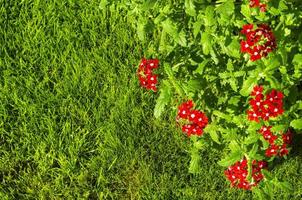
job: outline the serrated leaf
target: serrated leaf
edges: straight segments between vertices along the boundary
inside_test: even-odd
[[[245,4],[242,4],[241,7],[241,12],[245,17],[249,19],[251,17],[251,13],[249,5]]]
[[[175,23],[169,18],[167,19],[161,23],[164,31],[170,35],[176,43],[180,44],[180,45],[185,47],[187,45],[186,36],[184,31],[181,31],[178,33],[177,27]]]
[[[199,64],[197,68],[194,72],[195,73],[202,75],[205,67],[209,62],[209,59],[206,59],[204,60]]]
[[[199,34],[201,29],[202,23],[202,22],[203,21],[200,20],[196,21],[193,25],[193,32],[194,38],[196,38],[198,34],[198,32]]]
[[[241,147],[240,146],[236,141],[232,140],[229,144],[229,146],[228,146],[232,153],[233,152],[241,151]]]
[[[218,162],[219,165],[225,167],[231,166],[232,165],[236,162],[242,159],[243,155],[244,154],[240,151],[235,151],[237,152],[231,152],[230,155],[223,159]]]
[[[206,32],[202,32],[201,37],[201,43],[203,51],[204,54],[207,55],[209,54],[212,48],[212,44],[211,43],[212,37],[209,32],[205,31]]]
[[[184,31],[181,31],[178,35],[177,39],[176,40],[177,43],[184,47],[188,46],[187,45],[186,35]]]
[[[271,129],[272,132],[284,132],[287,127],[286,125],[282,124],[280,125],[274,125]]]
[[[243,96],[249,96],[249,95],[251,92],[254,86],[255,84],[256,86],[257,81],[257,77],[253,76],[251,76],[247,78],[243,83],[242,89],[240,90],[240,94]]]
[[[194,2],[193,0],[185,0],[185,11],[188,15],[193,16],[197,15],[196,14],[196,12]]]
[[[239,52],[240,47],[240,43],[236,40],[238,39],[233,39],[231,43],[228,45],[226,49],[227,49],[227,52],[226,53],[230,56],[231,56],[235,58],[240,58],[241,54],[240,56],[240,50]]]
[[[215,25],[216,22],[214,12],[214,7],[212,6],[207,6],[205,12],[204,16],[203,14],[204,25],[207,26],[211,26]]]
[[[272,76],[268,77],[266,77],[266,79],[270,84],[272,88],[279,89],[281,86],[280,82],[274,77]]]
[[[247,145],[252,144],[258,141],[259,139],[260,138],[258,133],[251,133],[253,134],[249,134],[248,137],[245,138],[244,143],[245,144]]]
[[[159,118],[164,110],[165,110],[165,106],[170,102],[172,94],[171,89],[171,85],[166,81],[165,81],[160,89],[160,94],[156,102],[155,108],[154,110],[154,114],[155,118]]]
[[[187,90],[191,92],[195,92],[201,89],[202,87],[201,81],[198,79],[192,79],[188,81],[186,85]]]
[[[220,17],[225,19],[225,20],[229,19],[229,17],[234,13],[235,5],[234,7],[234,2],[232,1],[226,1],[221,4],[217,6],[216,11],[218,13],[222,16]]]
[[[193,149],[191,152],[191,158],[189,168],[189,172],[195,174],[199,172],[200,170],[200,161],[201,159],[197,149]]]
[[[251,160],[254,160],[255,159],[255,155],[257,154],[259,146],[257,145],[259,144],[254,144],[252,148],[249,152],[248,155]]]
[[[293,61],[293,64],[302,66],[302,54],[296,54],[294,57],[292,63]]]
[[[208,132],[212,140],[219,144],[221,144],[219,140],[218,129],[218,127],[216,125],[212,124],[208,124],[204,130],[207,134]]]
[[[220,118],[225,119],[229,121],[230,121],[232,117],[229,115],[223,113],[217,110],[215,110],[214,109],[213,114]]]
[[[137,32],[138,38],[142,41],[146,40],[145,39],[145,31],[146,21],[142,19],[139,19],[137,25]]]
[[[292,121],[291,120],[290,126],[297,130],[301,130],[302,128],[302,118],[298,118],[300,119],[296,119]]]

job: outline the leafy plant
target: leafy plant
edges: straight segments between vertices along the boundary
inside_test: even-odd
[[[270,170],[273,166],[273,160],[285,157],[289,153],[287,136],[297,135],[302,128],[301,112],[302,108],[302,85],[301,81],[302,67],[302,37],[300,33],[302,29],[302,12],[298,1],[266,1],[259,6],[255,6],[255,1],[215,0],[187,0],[183,2],[147,0],[128,4],[129,15],[134,16],[135,20],[131,21],[147,50],[143,55],[147,57],[156,57],[160,59],[161,82],[160,93],[154,112],[156,118],[160,118],[165,108],[176,108],[182,103],[189,100],[194,100],[197,110],[203,110],[210,122],[203,130],[203,134],[198,133],[201,137],[192,137],[192,162],[190,166],[190,172],[198,172],[198,150],[202,144],[206,144],[214,148],[222,149],[222,157],[218,164],[224,167],[238,165],[245,159],[244,169],[247,173],[245,178],[250,187],[239,187],[252,190],[260,197],[273,196],[272,190],[274,186],[287,190],[291,188],[287,183],[279,181],[263,169],[263,177],[256,181],[253,172],[254,163],[267,162]],[[265,127],[270,132],[264,131]],[[183,128],[183,132],[189,132]],[[233,186],[238,186],[236,182]]]

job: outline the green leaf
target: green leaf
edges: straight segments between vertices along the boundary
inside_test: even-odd
[[[164,110],[165,110],[165,106],[170,102],[172,96],[171,87],[171,86],[168,81],[164,81],[163,84],[163,85],[160,89],[160,94],[156,102],[155,108],[154,110],[154,114],[155,118],[159,118]]]
[[[211,44],[212,37],[210,33],[206,31],[204,32],[202,32],[201,39],[201,43],[203,51],[204,54],[207,55],[209,54],[212,48],[212,42]]]
[[[228,148],[229,146],[229,148],[232,152],[236,152],[241,151],[241,147],[240,146],[236,141],[232,140],[229,144]]]
[[[251,92],[255,84],[256,86],[257,82],[257,77],[253,76],[251,76],[247,78],[243,83],[242,89],[240,90],[240,94],[243,96],[249,96],[249,95]]]
[[[207,6],[206,11],[205,9],[205,14],[203,15],[204,25],[205,26],[211,26],[215,25],[216,21],[215,18],[214,7],[212,6]]]
[[[189,168],[189,172],[195,174],[199,172],[200,170],[200,161],[201,159],[197,149],[193,149],[191,152],[191,158]]]
[[[194,72],[195,73],[202,75],[205,67],[209,62],[211,60],[208,59],[203,60],[200,64],[199,64],[197,68]]]
[[[288,127],[286,125],[282,124],[280,125],[274,125],[271,129],[272,132],[285,132],[285,129]]]
[[[250,150],[248,154],[249,158],[249,159],[254,160],[256,155],[258,151],[259,146],[257,145],[259,144],[254,144],[251,150]]]
[[[226,53],[230,56],[235,57],[233,58],[237,58],[239,59],[241,55],[240,54],[240,50],[239,52],[240,46],[240,44],[237,39],[233,39],[231,43],[227,46],[227,51]]]
[[[196,14],[194,2],[193,0],[185,0],[185,11],[188,15],[193,16],[197,15]]]
[[[182,31],[178,33],[177,27],[175,23],[169,18],[167,19],[161,23],[163,28],[163,31],[167,32],[173,39],[176,43],[180,44],[180,45],[185,47],[187,45],[186,36],[184,31]]]
[[[252,144],[258,141],[260,137],[261,136],[257,133],[252,133],[248,135],[249,136],[245,138],[244,143],[245,144],[247,145]]]
[[[195,22],[194,21],[193,28],[193,32],[194,38],[196,38],[198,34],[198,32],[199,34],[201,29],[202,23],[202,22],[203,21],[199,20]]]
[[[186,85],[186,87],[187,91],[195,93],[193,92],[195,92],[201,89],[202,87],[201,80],[199,79],[192,79],[188,81]]]
[[[302,66],[302,54],[296,54],[293,59],[293,61],[292,61],[294,65],[298,65]]]
[[[298,118],[300,119],[296,119],[292,121],[291,120],[290,126],[297,130],[301,130],[302,128],[302,118]]]
[[[234,13],[235,5],[234,7],[234,2],[230,0],[228,0],[217,6],[216,12],[220,14],[222,19],[226,20],[230,18],[230,16]]]
[[[215,110],[214,109],[213,114],[220,118],[224,119],[228,121],[231,121],[232,117],[231,116],[221,112],[217,110]]]
[[[208,132],[212,140],[219,144],[221,144],[219,140],[218,129],[217,125],[213,124],[208,124],[204,130],[207,134]]]
[[[229,156],[219,161],[218,163],[220,166],[227,167],[232,165],[236,162],[242,159],[243,155],[244,154],[240,151],[235,151],[237,152],[231,152]]]
[[[142,41],[146,40],[145,39],[145,27],[147,22],[141,18],[138,20],[137,28],[137,32],[138,38]]]
[[[248,19],[252,18],[251,17],[251,11],[249,5],[246,4],[242,4],[241,7],[241,13]]]

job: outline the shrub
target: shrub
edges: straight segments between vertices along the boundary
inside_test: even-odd
[[[143,45],[143,56],[159,58],[160,62],[159,95],[154,113],[155,117],[159,118],[164,111],[169,111],[178,118],[186,121],[182,125],[182,129],[191,139],[193,149],[201,149],[207,147],[218,148],[222,150],[223,157],[217,164],[228,168],[225,172],[226,177],[230,180],[232,186],[251,190],[263,198],[271,193],[266,188],[278,187],[289,190],[290,186],[285,182],[279,181],[267,171],[273,167],[273,161],[287,156],[290,150],[290,141],[293,134],[297,134],[302,128],[301,74],[302,70],[302,37],[300,33],[302,29],[302,12],[298,1],[277,0],[273,1],[197,0],[174,1],[170,0],[164,1],[148,0],[125,5],[131,17],[129,21],[137,30],[137,34]],[[189,170],[193,173],[199,173],[195,163],[200,159],[198,154],[194,153]],[[194,115],[200,115],[202,121],[206,122],[201,126],[189,116],[195,111]],[[258,166],[268,162],[268,168]],[[193,101],[196,107],[192,111]],[[186,110],[185,116],[180,115]]]

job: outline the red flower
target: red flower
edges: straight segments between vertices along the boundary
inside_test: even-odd
[[[251,94],[251,96],[263,95],[262,94],[263,90],[263,86],[259,85],[261,86],[255,85]]]
[[[248,110],[247,112],[248,116],[248,118],[250,121],[254,121],[259,122],[259,117],[260,119],[261,115],[259,112],[256,112],[252,110]]]
[[[204,113],[198,110],[193,110],[193,106],[194,106],[193,102],[190,99],[189,101],[182,103],[178,108],[178,113],[177,120],[180,119],[178,118],[185,119],[188,124],[183,125],[182,127],[182,131],[186,133],[189,136],[193,134],[194,135],[201,136],[203,133],[203,129],[208,123],[208,119]]]
[[[231,186],[247,190],[249,190],[254,186],[255,186],[264,178],[261,172],[261,170],[267,168],[267,163],[264,161],[259,161],[253,160],[252,163],[252,174],[253,182],[251,183],[246,180],[248,173],[247,161],[245,158],[240,161],[236,162],[233,166],[228,167],[228,169],[224,171],[224,173],[227,178],[231,183]]]
[[[157,91],[156,85],[157,83],[157,75],[153,74],[153,72],[152,70],[158,67],[159,60],[157,59],[150,59],[148,60],[144,58],[143,57],[139,65],[137,73],[139,80],[141,86],[149,90]]]
[[[276,156],[277,155],[279,150],[279,146],[272,144],[274,145],[270,145],[270,147],[266,150],[265,155],[268,157]]]
[[[251,56],[250,59],[251,61],[255,61],[261,59],[261,48],[259,46],[255,46],[249,51],[251,52],[249,52]]]
[[[286,133],[282,135],[282,139],[285,145],[286,144],[291,144],[292,142],[293,135],[291,131],[289,130],[288,129],[287,133]]]
[[[248,24],[243,26],[243,30],[241,32],[242,34],[246,34],[250,33],[253,29],[253,24]]]
[[[251,61],[255,61],[267,56],[272,50],[276,49],[277,45],[276,44],[276,40],[271,29],[268,25],[264,24],[259,24],[255,30],[252,28],[255,27],[251,24],[248,24],[243,26],[241,33],[246,36],[246,40],[241,40],[241,52],[244,53],[249,53],[250,55],[250,59]],[[262,11],[265,7],[265,5],[262,5]],[[258,4],[256,3],[258,2],[254,2],[257,4],[252,4],[254,5]]]
[[[256,7],[260,6],[260,0],[250,0],[250,4],[249,2],[250,7]]]
[[[260,3],[260,0],[250,0],[249,6],[252,8],[254,8],[259,7],[261,12],[265,12],[266,10],[266,4],[262,3]]]
[[[285,144],[283,144],[280,149],[279,155],[282,157],[283,156],[288,155],[289,151],[286,147],[288,146]]]
[[[178,108],[178,115],[180,118],[187,119],[190,113],[191,113],[191,109],[192,109],[194,105],[192,101],[193,100],[189,100],[189,101],[182,103]]]
[[[282,92],[273,89],[270,93],[266,94],[266,98],[264,100],[264,95],[262,94],[263,90],[262,86],[255,85],[251,94],[253,98],[249,100],[250,106],[253,108],[247,111],[248,117],[249,120],[259,122],[260,118],[261,119],[265,121],[269,120],[272,117],[276,117],[284,113],[283,106],[283,98],[284,96]]]

